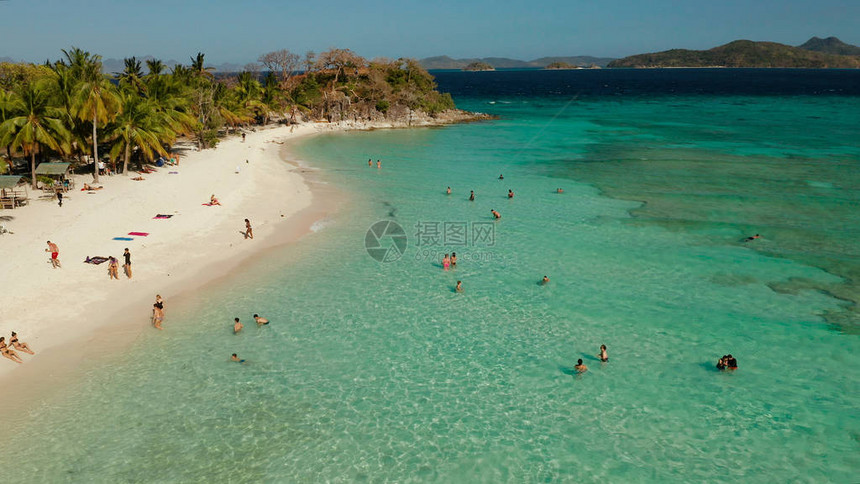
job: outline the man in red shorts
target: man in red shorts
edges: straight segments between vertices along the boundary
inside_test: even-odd
[[[58,246],[50,241],[47,241],[48,248],[44,250],[51,253],[51,261],[53,268],[61,267],[60,261],[58,259],[58,255],[59,251]]]

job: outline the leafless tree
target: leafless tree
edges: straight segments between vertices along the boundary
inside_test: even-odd
[[[299,55],[293,53],[286,49],[271,52],[261,55],[258,59],[268,70],[277,74],[282,86],[287,86],[291,77],[299,69],[300,63],[300,59]]]

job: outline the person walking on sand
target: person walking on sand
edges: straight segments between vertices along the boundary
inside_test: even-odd
[[[246,227],[246,231],[244,233],[245,239],[253,239],[253,234],[251,225],[249,221],[249,219],[245,218],[247,219],[244,219]]]
[[[164,329],[161,327],[164,317],[163,312],[159,309],[158,304],[153,304],[152,321],[153,327],[160,330]]]
[[[58,246],[50,241],[47,241],[48,248],[44,250],[51,253],[51,259],[52,267],[55,268],[61,267],[61,264],[58,258],[59,251]]]
[[[124,271],[128,279],[132,278],[131,255],[128,248],[125,248],[123,253],[124,261],[124,266],[123,264]]]
[[[243,328],[244,327],[242,323],[240,322],[239,318],[234,318],[234,323],[233,328],[234,334],[238,334]]]
[[[58,203],[59,207],[62,207],[63,201],[63,195],[62,191],[58,191],[57,194]]]
[[[258,327],[263,325],[267,325],[269,324],[269,320],[265,318],[261,317],[257,314],[254,314],[253,317],[255,321],[258,325]]]
[[[111,256],[109,258],[109,263],[108,270],[110,279],[118,279],[118,261],[115,257]]]
[[[5,342],[5,337],[0,337],[0,355],[9,359],[17,363],[23,363],[23,360],[18,356],[16,352],[9,348]]]
[[[599,355],[599,359],[603,362],[608,362],[608,359],[607,348],[605,344],[601,344],[600,349]]]
[[[29,354],[33,355],[35,354],[32,350],[27,343],[19,341],[18,337],[16,332],[12,331],[11,334],[10,345],[17,350],[25,352]]]

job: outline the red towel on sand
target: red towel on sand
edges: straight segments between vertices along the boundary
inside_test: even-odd
[[[139,232],[129,232],[128,235],[133,236],[139,236],[144,237],[149,235],[149,233]]]

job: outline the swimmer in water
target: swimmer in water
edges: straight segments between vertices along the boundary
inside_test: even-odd
[[[448,185],[446,192],[449,196],[452,192],[450,185],[449,187]]]
[[[500,174],[499,176],[499,180],[503,180],[504,179],[503,174]]]
[[[557,193],[562,193],[565,191],[561,188],[557,188]]]
[[[608,359],[607,348],[605,344],[602,344],[600,347],[599,359],[603,362],[608,362]]]
[[[716,368],[721,371],[726,369],[726,366],[725,361],[726,357],[725,355],[719,359],[717,365],[716,363]]]
[[[582,359],[578,359],[577,365],[575,365],[574,370],[575,368],[576,372],[580,374],[585,372],[588,370],[586,365],[584,364]]]
[[[508,197],[509,199],[514,197],[514,193],[509,188]]]
[[[469,199],[470,201],[474,201],[475,200],[475,196],[474,191],[470,191],[470,195]]]
[[[502,216],[498,212],[493,209],[491,209],[491,213],[492,213],[495,219],[500,219],[501,217]]]
[[[381,160],[377,160],[377,168],[380,169],[381,167]]]
[[[738,363],[736,359],[730,354],[726,356],[725,365],[726,363],[726,368],[730,370],[737,370],[738,368]]]
[[[368,159],[368,166],[371,167],[372,167],[372,159]]]
[[[463,291],[462,285],[461,281],[458,280],[456,284],[456,290],[458,293],[462,293]]]
[[[234,362],[244,363],[247,360],[241,359],[240,360],[236,353],[233,353],[230,360]]]
[[[234,324],[233,326],[234,334],[238,334],[243,328],[243,324],[240,322],[239,318],[234,318]]]
[[[260,326],[269,324],[269,320],[265,318],[259,316],[258,314],[254,314],[253,317],[256,323]]]
[[[755,236],[746,237],[748,238],[744,239],[744,242],[747,242],[755,240],[760,238],[761,236],[758,234],[753,235]]]
[[[549,283],[550,281],[550,279],[545,275],[541,281],[541,285],[545,285]]]
[[[450,260],[450,263],[452,268],[456,267],[457,261],[457,257],[455,252],[452,252]]]

